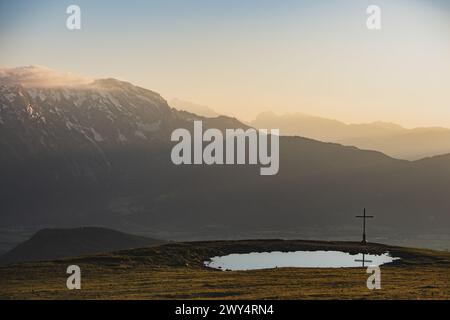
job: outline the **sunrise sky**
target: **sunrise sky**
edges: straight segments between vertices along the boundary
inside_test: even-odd
[[[295,111],[339,119],[348,122],[391,121],[407,126],[450,126],[450,2],[443,0],[320,0],[300,1],[238,0],[80,1],[17,1],[0,1],[0,65],[11,67],[26,65],[42,65],[61,72],[71,72],[96,78],[114,77],[129,81],[160,93],[168,100],[176,98],[206,105],[221,113],[231,114],[250,121],[258,112],[270,110],[278,113]],[[66,9],[69,4],[79,4],[82,14],[82,31],[70,31],[65,28]],[[369,31],[366,27],[366,7],[372,3],[382,8],[382,31]]]

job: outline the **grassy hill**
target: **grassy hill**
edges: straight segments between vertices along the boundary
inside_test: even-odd
[[[0,267],[0,298],[7,299],[213,299],[217,298],[238,299],[418,299],[450,299],[450,253],[428,250],[397,247],[378,244],[370,244],[364,247],[360,243],[346,242],[295,241],[271,240],[253,240],[251,241],[228,241],[172,243],[137,249],[119,251],[111,253],[45,262],[20,264]],[[374,291],[367,290],[366,283],[368,275],[365,268],[283,268],[247,271],[219,271],[204,267],[203,262],[214,256],[236,253],[271,251],[294,251],[296,250],[339,250],[351,253],[380,253],[388,251],[401,259],[389,264],[381,266],[382,276],[382,289]],[[82,289],[77,291],[66,290],[66,267],[72,264],[80,265],[82,272]]]
[[[34,261],[50,260],[104,252],[148,246],[163,243],[163,241],[129,234],[109,229],[96,227],[84,227],[72,229],[46,229],[39,231],[32,237],[28,240],[20,244],[7,253],[0,257],[0,264],[5,264],[17,262]]]

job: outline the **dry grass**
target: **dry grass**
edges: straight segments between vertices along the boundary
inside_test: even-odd
[[[382,267],[382,289],[371,291],[366,288],[368,273],[362,268],[320,269],[282,268],[265,270],[226,272],[207,269],[202,266],[203,260],[215,255],[237,252],[261,251],[261,248],[295,250],[316,248],[328,249],[332,247],[351,252],[362,249],[358,244],[331,242],[281,241],[237,241],[233,242],[212,242],[169,244],[150,248],[122,251],[117,253],[57,261],[14,265],[0,268],[0,298],[5,299],[337,299],[450,299],[450,254],[445,252],[372,245],[367,250],[374,253],[388,250],[402,257],[401,261]],[[66,267],[71,264],[78,264],[82,270],[82,290],[69,291],[66,287]]]

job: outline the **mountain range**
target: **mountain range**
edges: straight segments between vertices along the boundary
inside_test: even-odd
[[[379,152],[294,136],[280,136],[280,170],[277,176],[259,176],[259,166],[174,166],[170,159],[171,147],[170,135],[174,128],[192,129],[194,120],[202,120],[205,128],[249,128],[237,119],[223,116],[208,118],[172,108],[158,93],[115,79],[96,80],[80,84],[54,84],[42,86],[4,77],[0,82],[0,187],[0,227],[47,225],[59,227],[87,225],[99,225],[129,230],[142,228],[167,234],[167,239],[180,232],[199,238],[208,235],[214,237],[248,236],[255,232],[276,230],[283,234],[295,228],[340,229],[356,223],[354,215],[366,207],[376,216],[372,226],[399,231],[406,230],[426,231],[450,226],[450,154],[416,161],[399,160]]]
[[[326,142],[333,142],[345,145],[355,146],[362,149],[372,150],[376,150],[398,159],[417,160],[427,157],[450,153],[450,129],[438,127],[425,127],[421,128],[407,129],[397,124],[379,121],[365,124],[348,124],[335,120],[299,113],[286,114],[278,115],[272,112],[265,112],[258,115],[249,125],[259,128],[278,128],[283,135],[298,136],[306,137]]]
[[[185,111],[206,117],[210,117],[210,118],[219,116],[219,114],[211,108],[207,106],[175,98],[171,100],[169,104],[173,107],[179,110]]]

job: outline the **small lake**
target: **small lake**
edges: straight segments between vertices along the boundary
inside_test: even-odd
[[[284,252],[274,251],[276,252],[256,252],[244,254],[234,254],[218,257],[214,257],[204,263],[208,267],[216,269],[236,271],[241,270],[247,270],[266,269],[286,267],[309,268],[340,268],[378,266],[391,262],[400,258],[391,257],[388,252],[380,255],[370,254],[351,254],[339,251],[306,251]]]

